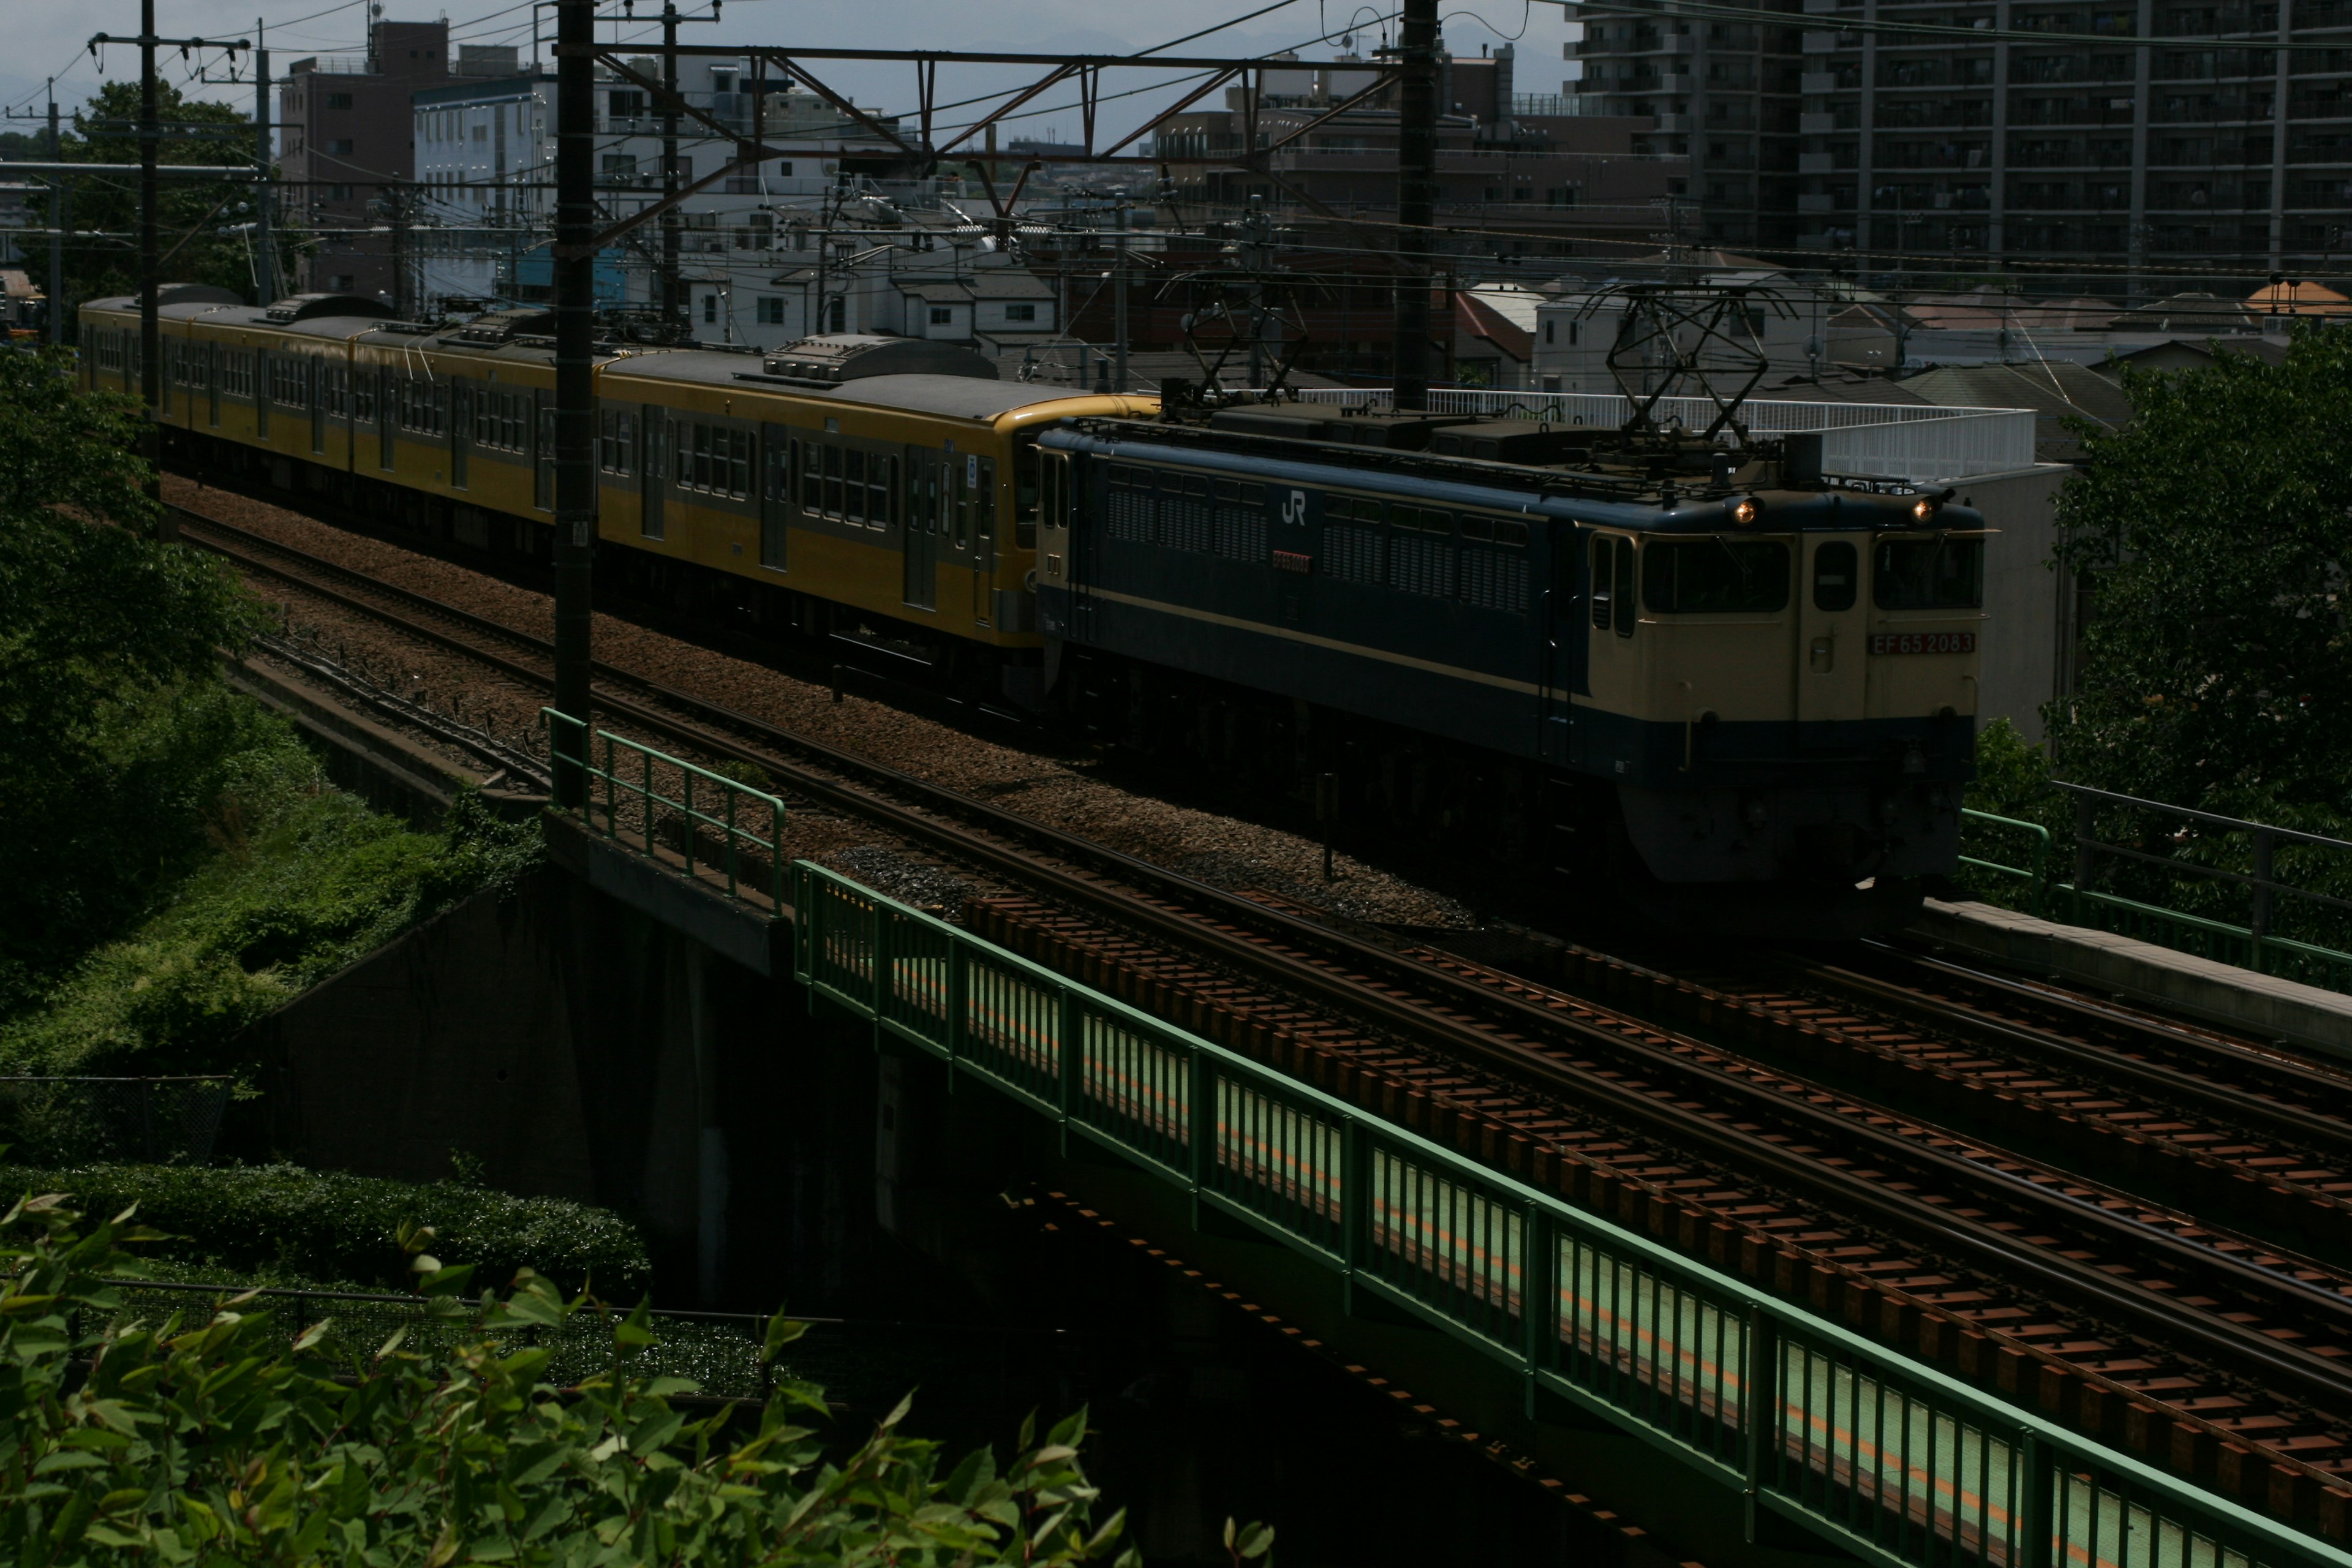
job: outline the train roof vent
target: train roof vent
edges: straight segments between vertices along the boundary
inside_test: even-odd
[[[1210,418],[1211,428],[1242,434],[1412,450],[1425,449],[1436,429],[1472,421],[1475,416],[1374,411],[1331,404],[1253,405],[1218,410]]]
[[[1463,457],[1517,464],[1545,465],[1578,460],[1589,453],[1597,434],[1613,434],[1613,430],[1598,433],[1590,426],[1566,426],[1530,420],[1486,420],[1437,431],[1431,438],[1429,450],[1437,455]]]
[[[348,293],[315,292],[294,295],[276,301],[264,310],[265,319],[272,323],[286,324],[316,318],[331,317],[361,317],[384,319],[394,314],[389,305],[378,298]]]
[[[995,363],[971,348],[957,344],[870,334],[835,333],[804,338],[777,350],[763,360],[765,374],[798,382],[831,385],[878,374],[932,374],[997,380]]]
[[[519,307],[488,312],[453,330],[447,335],[450,342],[475,344],[503,344],[520,335],[551,336],[555,328],[553,312],[527,307]]]

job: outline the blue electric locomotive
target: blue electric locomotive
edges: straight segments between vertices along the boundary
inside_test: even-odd
[[[1821,474],[1818,444],[1798,437],[1755,456],[1684,447],[1654,454],[1593,448],[1594,432],[1515,420],[1359,413],[1320,405],[1232,408],[1191,420],[1079,419],[1042,436],[1044,520],[1036,575],[1049,689],[1080,717],[1144,749],[1188,751],[1214,766],[1303,796],[1316,773],[1333,773],[1352,823],[1429,834],[1465,853],[1555,868],[1685,926],[1831,937],[1886,929],[1906,918],[1931,880],[1956,870],[1961,790],[1971,776],[1984,553],[1979,514],[1899,482]]]

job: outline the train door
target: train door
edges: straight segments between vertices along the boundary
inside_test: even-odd
[[[377,377],[378,387],[377,408],[377,428],[379,443],[379,468],[385,471],[393,471],[396,467],[398,405],[406,382],[390,370],[381,368],[370,373]]]
[[[556,416],[550,392],[541,387],[532,391],[534,457],[534,506],[538,510],[552,512],[555,503]],[[594,469],[592,464],[592,494]]]
[[[1866,535],[1800,535],[1803,566],[1795,623],[1797,693],[1795,705],[1801,744],[1811,725],[1864,719],[1866,712],[1866,615],[1860,594]]]
[[[929,611],[937,608],[938,550],[940,533],[942,462],[939,454],[922,447],[909,447],[906,449],[907,491],[902,551],[902,600],[907,605]]]
[[[454,381],[451,395],[451,416],[448,439],[450,484],[457,489],[467,488],[468,459],[471,438],[471,421],[476,394],[469,381],[457,377]]]
[[[1616,713],[1642,716],[1637,587],[1638,565],[1636,541],[1633,535],[1594,532],[1587,542],[1587,686],[1595,706]]]
[[[792,509],[791,442],[787,426],[765,423],[761,426],[760,557],[761,567],[783,573],[788,568],[788,522]]]
[[[266,349],[253,351],[253,377],[251,389],[256,410],[256,435],[257,439],[266,441],[269,436],[270,416],[269,379],[271,365],[271,357]]]
[[[666,537],[664,505],[670,434],[665,412],[653,405],[642,407],[640,423],[642,447],[640,468],[641,503],[641,533],[648,539],[660,540]]]
[[[971,614],[976,623],[984,627],[992,624],[992,595],[996,557],[998,502],[994,459],[968,453],[964,466],[965,502],[971,512],[972,545]]]
[[[1585,689],[1586,619],[1585,533],[1571,522],[1553,522],[1549,538],[1549,582],[1544,596],[1543,646],[1538,650],[1542,670],[1537,754],[1546,761],[1564,764],[1570,760],[1570,734],[1573,720],[1572,694]]]

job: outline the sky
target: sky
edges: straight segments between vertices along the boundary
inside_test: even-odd
[[[821,47],[1105,53],[1133,53],[1265,7],[1265,0],[723,0],[723,19],[681,28],[681,41]],[[96,31],[135,37],[141,25],[138,0],[0,0],[0,101],[16,116],[43,112],[46,78],[55,72],[60,113],[69,113],[101,80],[100,64],[84,46]],[[157,0],[157,31],[165,37],[267,40],[277,72],[299,57],[362,53],[367,0],[295,0],[257,12],[253,0]],[[1516,38],[1517,91],[1555,92],[1565,76],[1562,46],[1574,33],[1557,0],[1447,0],[1442,13],[1446,44],[1459,56]],[[1395,0],[1350,6],[1350,0],[1290,0],[1289,4],[1184,46],[1184,51],[1244,57],[1293,47],[1311,59],[1340,53],[1339,36],[1359,26],[1358,47],[1369,51]],[[386,20],[450,19],[454,43],[515,44],[529,56],[534,9],[530,0],[384,0]],[[912,67],[835,65],[821,73],[861,105],[910,112],[916,104]],[[166,51],[167,78],[191,93],[251,107],[249,56],[236,65],[238,84],[195,81],[198,64]],[[1074,89],[1045,98],[1008,135],[1079,134]],[[940,72],[940,97],[948,100],[1027,78],[964,67],[961,77]],[[1169,86],[1105,107],[1097,125],[1126,126],[1180,90]],[[137,52],[108,47],[102,62],[105,78],[136,79]],[[644,41],[657,33],[643,24],[599,25],[598,40]],[[1121,72],[1106,91],[1143,87],[1154,75]],[[225,78],[230,58],[214,51],[202,74]],[[4,128],[36,130],[41,121],[18,118]],[[692,0],[693,14],[708,16],[710,0]]]

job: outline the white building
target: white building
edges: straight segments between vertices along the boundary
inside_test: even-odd
[[[416,181],[411,216],[417,299],[427,315],[452,300],[513,300],[524,256],[537,256],[544,272],[544,245],[551,222],[555,79],[551,73],[518,66],[514,48],[461,46],[452,73],[465,79],[413,95]]]

